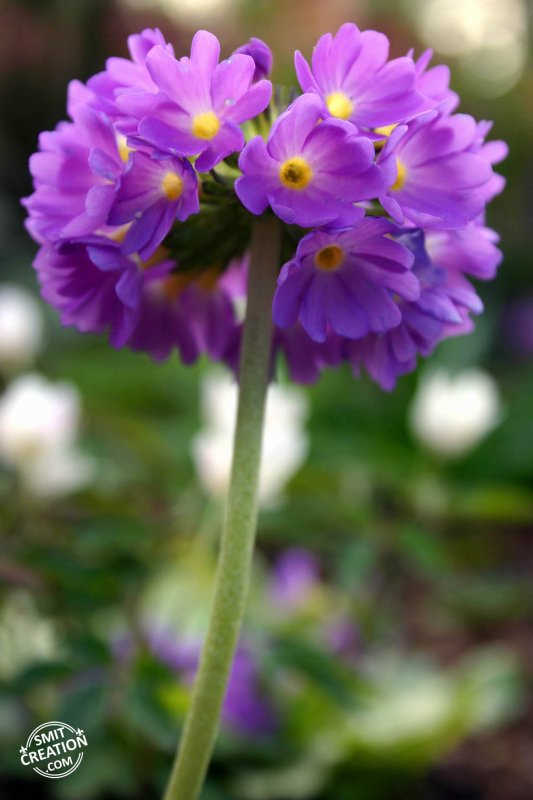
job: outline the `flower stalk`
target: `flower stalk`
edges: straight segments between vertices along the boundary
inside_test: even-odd
[[[281,223],[271,214],[256,219],[252,231],[247,308],[244,327],[239,376],[239,398],[234,443],[232,469],[210,622],[183,734],[164,800],[196,800],[202,787],[218,730],[220,713],[246,606],[257,519],[257,504],[264,411],[269,381],[272,328],[272,302],[280,261]]]

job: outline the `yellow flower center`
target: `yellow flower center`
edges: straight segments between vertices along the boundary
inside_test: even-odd
[[[313,175],[313,171],[307,161],[303,158],[298,156],[294,156],[283,163],[280,168],[279,174],[281,182],[290,189],[301,190],[307,187],[311,180]]]
[[[192,134],[198,138],[205,140],[211,140],[217,135],[222,124],[216,114],[212,111],[209,111],[198,114],[193,118],[192,129]]]
[[[382,135],[384,137],[388,138],[396,127],[397,127],[397,124],[393,124],[391,125],[384,126],[376,128],[375,129],[375,133]]]
[[[117,146],[120,157],[124,163],[128,163],[129,154],[135,150],[127,144],[127,138],[122,134],[118,133],[117,136]]]
[[[344,251],[339,245],[332,244],[322,248],[316,253],[314,258],[315,264],[319,269],[326,271],[333,271],[343,263],[345,255]]]
[[[183,180],[179,175],[172,171],[167,171],[163,177],[161,185],[163,191],[169,201],[174,201],[180,198],[183,191]]]
[[[408,172],[407,168],[403,162],[398,158],[396,162],[397,170],[397,177],[395,182],[390,188],[395,191],[399,191],[403,188],[407,178]]]
[[[383,126],[374,129],[375,133],[384,137],[378,140],[374,141],[374,146],[376,151],[378,152],[382,150],[386,143],[388,138],[397,126],[395,123],[391,125]]]
[[[336,91],[328,95],[326,99],[326,104],[331,116],[345,120],[349,119],[353,112],[354,108],[354,104],[347,95],[340,91]]]

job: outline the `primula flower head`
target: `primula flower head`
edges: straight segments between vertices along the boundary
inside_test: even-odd
[[[72,80],[68,92],[68,120],[39,137],[39,151],[29,160],[35,192],[23,201],[28,211],[27,228],[40,247],[34,264],[45,299],[59,311],[62,323],[84,332],[107,333],[112,346],[144,351],[159,361],[177,351],[187,365],[203,354],[238,373],[247,277],[247,256],[254,216],[277,215],[283,228],[279,278],[273,303],[272,376],[283,358],[292,381],[315,382],[323,370],[348,362],[356,375],[362,368],[385,389],[392,389],[399,376],[414,369],[419,356],[428,356],[442,339],[470,332],[483,305],[467,277],[492,280],[501,260],[497,233],[485,225],[485,207],[503,188],[506,180],[492,169],[508,154],[504,141],[487,141],[492,124],[456,111],[460,98],[450,87],[449,68],[431,64],[431,51],[389,60],[389,42],[383,34],[348,23],[317,41],[310,66],[299,52],[294,59],[302,96],[271,88],[272,53],[266,43],[254,37],[221,60],[219,42],[213,34],[200,30],[193,38],[190,56],[179,57],[160,31],[148,29],[128,38],[130,58],[113,58],[85,84]]]

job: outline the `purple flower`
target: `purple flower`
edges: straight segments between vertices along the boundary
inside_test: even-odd
[[[428,68],[433,54],[432,50],[428,48],[418,59],[415,63],[416,79],[416,85],[419,92],[426,98],[425,109],[436,108],[442,113],[451,113],[459,104],[459,96],[450,89],[450,69],[445,65],[439,65]]]
[[[272,69],[273,59],[271,50],[265,42],[258,38],[252,37],[246,44],[238,48],[235,52],[237,54],[244,54],[253,58],[255,65],[255,71],[253,77],[253,82],[255,83],[260,80],[269,76]]]
[[[222,719],[225,726],[241,736],[265,737],[273,733],[277,724],[274,709],[261,688],[260,674],[256,656],[249,645],[240,643],[237,649],[230,674],[222,711]],[[197,669],[201,647],[200,643],[180,641],[176,636],[164,630],[153,630],[148,633],[149,646],[156,657],[171,669],[181,674],[187,683],[192,684]]]
[[[338,367],[343,360],[342,341],[340,337],[330,334],[323,343],[318,343],[312,340],[299,323],[292,327],[284,330],[275,325],[272,348],[272,375],[275,371],[274,368],[277,357],[283,354],[290,378],[294,382],[306,385],[315,383],[319,378],[323,369],[327,367]]]
[[[235,189],[243,205],[254,214],[262,214],[268,206],[285,222],[306,227],[314,227],[334,223],[339,226],[351,224],[364,215],[362,209],[354,206],[355,202],[375,197],[381,190],[383,183],[378,168],[373,164],[374,148],[369,139],[359,136],[355,127],[340,120],[328,119],[322,122],[322,105],[319,99],[311,95],[304,95],[296,100],[277,120],[266,143],[261,137],[254,138],[245,146],[238,163],[244,175],[236,181]]]
[[[317,343],[310,338],[298,322],[292,328],[282,329],[274,324],[271,353],[271,375],[275,376],[278,357],[283,357],[291,380],[301,384],[311,384],[317,382],[324,367],[338,367],[343,359],[342,340],[339,336],[329,335],[324,343]],[[248,253],[241,259],[235,259],[220,280],[219,284],[237,304],[241,304],[246,296],[248,265]],[[237,376],[242,329],[240,327],[235,330],[222,359]]]
[[[195,173],[189,162],[178,158],[155,159],[142,152],[134,152],[130,159],[108,219],[108,224],[118,226],[133,221],[122,243],[122,252],[126,254],[137,252],[142,260],[147,260],[161,243],[170,230],[175,220],[183,221],[199,211],[198,182]]]
[[[320,566],[316,557],[309,551],[302,548],[293,548],[284,551],[277,559],[273,568],[270,582],[269,593],[272,600],[275,604],[285,610],[294,610],[303,605],[316,588],[319,582]]]
[[[486,137],[491,130],[493,123],[488,121],[480,121],[477,125],[477,135],[470,148],[471,152],[477,153],[483,157],[492,165],[501,163],[508,155],[509,149],[506,143],[501,140],[485,141]],[[485,200],[485,202],[489,202],[504,190],[506,181],[504,177],[497,173],[493,172],[489,181],[482,187]]]
[[[425,238],[426,250],[434,263],[449,270],[466,273],[482,280],[490,280],[494,278],[503,256],[497,245],[499,238],[498,234],[494,231],[477,221],[473,221],[464,228],[456,231],[428,231]]]
[[[261,690],[259,669],[251,651],[241,644],[238,648],[233,662],[223,707],[223,718],[227,725],[237,732],[244,736],[249,735],[260,737],[268,736],[274,732],[277,726],[276,718],[273,707]]]
[[[414,260],[413,254],[401,244],[388,238],[395,227],[384,219],[365,218],[349,229],[338,231],[318,231],[307,235],[300,241],[294,259],[284,266],[279,277],[273,307],[273,319],[282,328],[293,326],[298,319],[310,337],[318,342],[325,342],[329,330],[343,337],[357,339],[372,331],[385,331],[400,324],[402,316],[393,294],[410,301],[416,300],[420,292],[418,280],[410,270]]]
[[[312,70],[298,50],[295,55],[295,67],[298,79],[303,91],[320,95],[322,113],[369,128],[392,125],[408,118],[423,107],[423,96],[417,91],[415,81],[415,67],[412,59],[408,57],[398,58],[388,62],[389,44],[387,37],[383,34],[372,30],[361,32],[354,23],[345,23],[335,35],[327,34],[319,39],[312,55]]]
[[[142,290],[142,278],[136,265],[121,255],[117,245],[112,248],[104,238],[93,237],[91,248],[79,243],[65,244],[58,250],[50,246],[42,247],[34,262],[41,288],[43,298],[59,311],[62,324],[66,326],[75,326],[80,332],[102,333],[108,331],[110,343],[115,347],[122,347],[131,335],[137,322]]]
[[[225,289],[217,270],[205,271],[200,274],[175,273],[164,276],[164,281],[149,268],[145,274],[145,288],[137,327],[128,344],[132,349],[148,352],[154,360],[163,361],[169,356],[174,345],[179,348],[182,361],[192,364],[200,353],[207,353],[214,361],[225,360],[227,352],[239,330],[231,296]]]
[[[43,297],[60,312],[62,324],[75,327],[82,332],[102,333],[109,332],[110,343],[117,348],[126,346],[147,352],[156,360],[165,360],[176,347],[184,363],[193,363],[201,353],[208,353],[213,360],[223,359],[238,328],[231,296],[223,286],[217,271],[177,273],[174,260],[167,258],[164,250],[147,262],[122,254],[120,242],[103,236],[92,236],[82,241],[65,244],[58,250],[48,246],[41,249],[34,263],[42,289]]]
[[[120,120],[123,115],[116,106],[115,101],[117,94],[129,91],[143,91],[157,93],[158,89],[151,77],[146,65],[146,58],[153,46],[161,46],[173,57],[174,51],[172,45],[167,43],[159,29],[145,29],[139,34],[128,36],[128,47],[131,59],[113,57],[106,60],[106,70],[90,78],[86,86],[77,81],[72,81],[69,87],[69,98],[68,103],[69,113],[76,104],[82,102],[104,112],[112,119]],[[122,124],[130,128],[132,132],[136,131],[136,121],[131,121],[129,127],[123,118]]]
[[[208,171],[228,155],[243,148],[244,137],[239,125],[263,111],[269,103],[272,84],[264,79],[252,85],[256,62],[248,55],[236,54],[218,64],[220,46],[216,37],[205,31],[199,31],[193,38],[190,58],[185,57],[177,60],[162,46],[154,46],[146,56],[146,64],[151,77],[158,89],[158,94],[140,91],[123,93],[117,99],[117,106],[126,114],[139,120],[138,133],[142,140],[162,151],[181,156],[199,156],[195,165],[199,172]]]
[[[341,614],[337,618],[330,621],[326,626],[324,632],[327,644],[331,650],[343,660],[356,666],[359,660],[359,656],[361,651],[361,635],[359,629],[350,618]]]
[[[481,213],[485,204],[485,194],[484,187],[491,178],[492,170],[488,159],[470,150],[477,137],[476,121],[468,115],[459,114],[449,117],[435,117],[435,112],[428,112],[405,126],[399,126],[392,132],[380,155],[379,161],[388,189],[379,198],[383,206],[394,219],[401,223],[406,220],[418,226],[439,229],[459,229]]]
[[[418,354],[428,356],[443,337],[466,332],[471,327],[468,312],[481,313],[483,306],[473,288],[462,275],[435,265],[430,260],[425,249],[423,230],[407,230],[397,238],[415,254],[413,272],[419,280],[421,290],[419,298],[413,302],[398,299],[402,320],[398,327],[381,334],[372,333],[361,339],[346,343],[346,355],[357,376],[362,365],[372,378],[385,390],[392,391],[398,377],[415,369]]]
[[[106,116],[85,106],[77,106],[73,111],[73,122],[60,122],[55,131],[42,133],[39,139],[40,151],[30,157],[30,170],[34,180],[35,192],[23,201],[29,215],[26,225],[33,238],[39,243],[56,241],[92,233],[105,224],[116,194],[125,165],[120,153],[114,128]]]

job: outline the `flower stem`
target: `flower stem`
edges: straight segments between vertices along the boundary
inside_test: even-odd
[[[244,327],[239,375],[239,397],[231,477],[210,622],[183,734],[164,800],[197,800],[202,787],[218,730],[219,718],[246,605],[257,518],[258,483],[265,402],[269,380],[272,327],[272,301],[280,258],[281,226],[276,218],[270,215],[256,219],[253,226],[249,275],[247,309]]]

